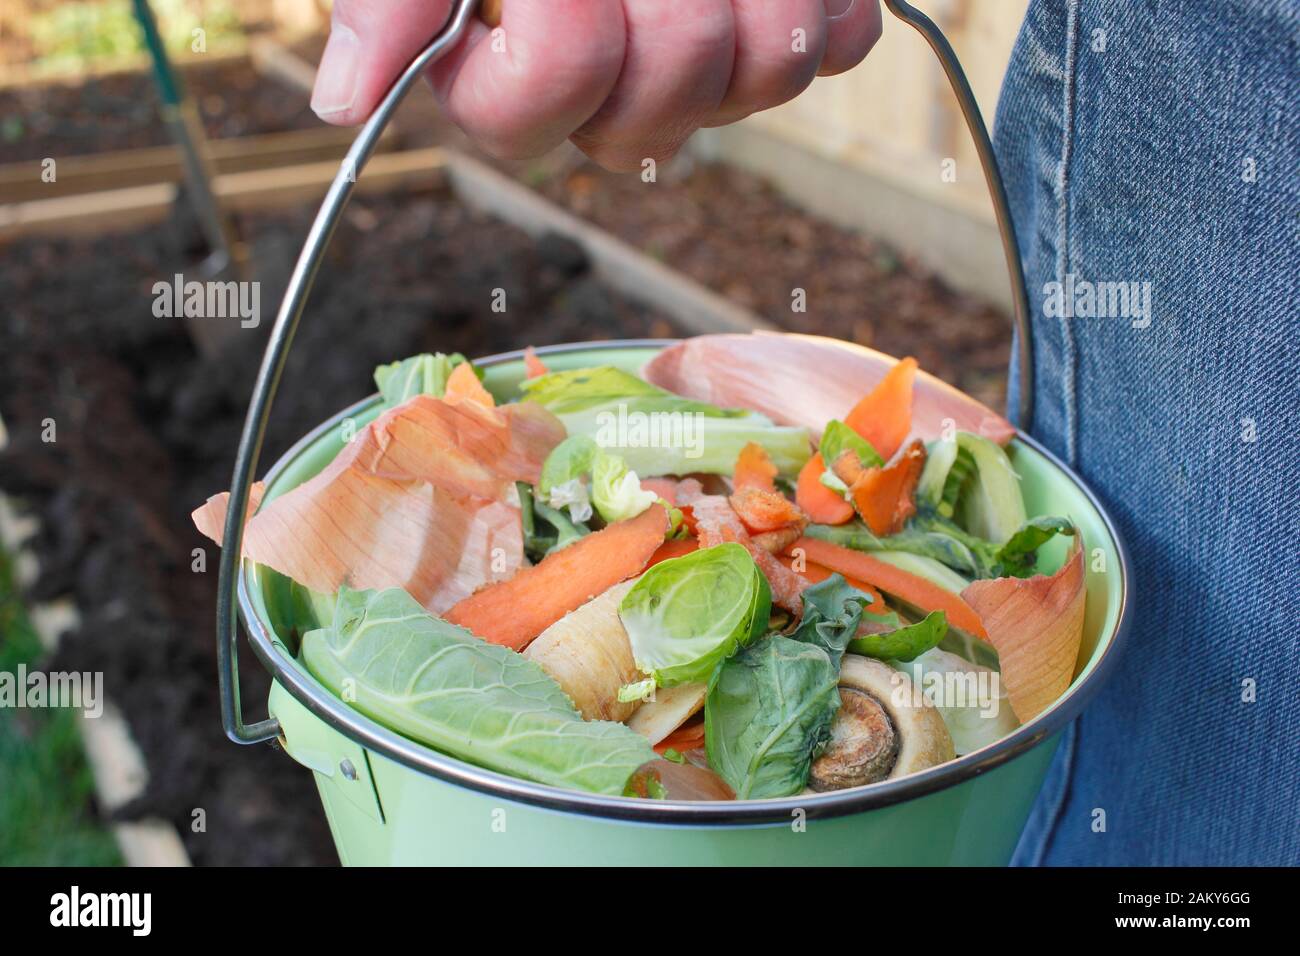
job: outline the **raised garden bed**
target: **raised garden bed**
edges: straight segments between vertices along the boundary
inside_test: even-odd
[[[159,98],[148,71],[132,71],[91,77],[78,84],[57,82],[0,89],[0,150],[6,163],[168,145],[171,141],[159,118]],[[188,63],[181,73],[188,93],[199,108],[207,134],[213,138],[229,138],[292,130],[319,128],[322,124],[310,110],[308,95],[259,73],[249,57],[215,58],[212,63]]]

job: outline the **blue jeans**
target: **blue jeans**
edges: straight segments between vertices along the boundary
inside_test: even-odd
[[[1010,196],[1034,314],[1037,437],[1080,472],[1115,516],[1133,554],[1136,597],[1134,628],[1118,674],[1067,732],[1015,856],[1020,865],[1300,864],[1300,525],[1297,281],[1300,143],[1297,74],[1300,5],[1292,0],[1033,0],[1002,90],[995,141]]]

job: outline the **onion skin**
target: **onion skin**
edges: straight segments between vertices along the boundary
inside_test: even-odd
[[[1003,578],[972,582],[961,595],[980,617],[991,644],[998,650],[1001,675],[1013,712],[1025,724],[1048,708],[1069,688],[1082,640],[1086,598],[1081,536],[1076,536],[1076,548],[1064,565],[1053,575],[1027,578]]]

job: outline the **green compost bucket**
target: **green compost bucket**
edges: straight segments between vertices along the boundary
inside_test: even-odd
[[[1074,718],[1114,666],[1127,626],[1130,587],[1124,546],[1106,512],[1079,479],[1038,444],[1021,434],[1008,445],[1031,514],[1066,514],[1080,527],[1087,551],[1086,615],[1077,676],[1066,693],[1048,710],[1000,741],[925,772],[852,790],[766,801],[674,803],[579,793],[518,780],[448,757],[386,729],[335,698],[307,672],[291,651],[288,581],[269,569],[245,561],[239,579],[239,606],[254,649],[275,678],[268,703],[286,753],[313,772],[342,862],[365,865],[446,864],[730,864],[1004,865],[1009,860],[1055,751],[1061,728]],[[303,438],[267,473],[267,502],[314,476],[332,460],[348,436],[377,416],[381,406],[377,395],[346,410]],[[606,363],[636,372],[666,341],[558,346],[540,350],[555,371]],[[525,373],[520,352],[484,359],[485,384],[500,400],[514,397]]]

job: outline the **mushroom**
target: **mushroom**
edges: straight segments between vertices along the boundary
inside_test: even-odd
[[[939,711],[921,695],[907,675],[873,659],[847,653],[843,660],[839,684],[841,707],[832,725],[830,740],[822,754],[813,761],[808,786],[814,792],[843,789],[899,777],[954,759],[953,742]]]

